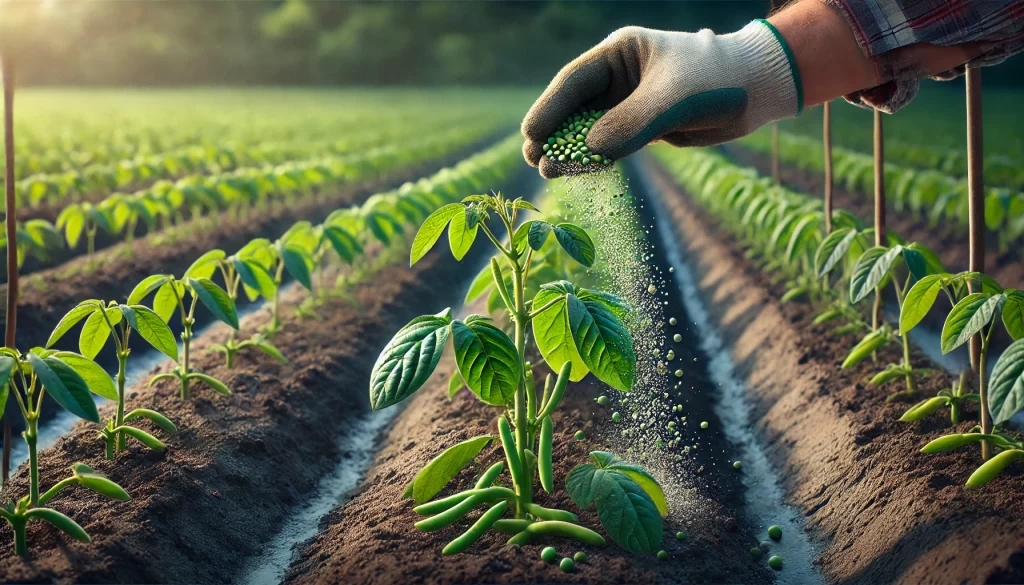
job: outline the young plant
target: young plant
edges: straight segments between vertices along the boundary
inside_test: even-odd
[[[111,219],[106,212],[89,203],[75,203],[67,206],[61,211],[56,222],[56,228],[64,230],[66,240],[69,248],[76,248],[84,231],[87,241],[87,256],[92,259],[95,252],[95,239],[99,228],[108,233],[114,233]]]
[[[16,227],[16,239],[17,267],[21,267],[29,256],[43,262],[49,261],[51,251],[61,249],[64,244],[63,239],[55,227],[44,219],[32,219],[23,223],[18,223]],[[3,234],[0,238],[0,250],[7,250],[7,236]]]
[[[472,393],[487,404],[508,410],[497,418],[498,433],[471,439],[445,450],[417,475],[407,492],[418,505],[415,512],[429,517],[415,524],[421,531],[437,530],[458,521],[479,505],[491,506],[487,513],[462,536],[445,547],[445,555],[463,551],[491,528],[514,535],[509,542],[519,544],[554,536],[570,537],[588,544],[603,544],[605,539],[595,532],[576,524],[577,517],[569,512],[541,507],[533,502],[534,474],[546,492],[554,489],[552,467],[553,416],[570,380],[580,381],[588,372],[617,389],[628,392],[634,381],[636,360],[630,335],[618,316],[626,303],[607,293],[583,289],[565,280],[544,284],[531,301],[526,289],[535,254],[542,249],[552,233],[564,252],[587,268],[595,261],[595,247],[586,232],[574,224],[531,220],[514,229],[519,210],[537,210],[523,199],[509,200],[500,195],[474,195],[436,210],[423,222],[413,242],[410,263],[415,264],[433,247],[447,226],[451,251],[458,260],[466,255],[481,230],[501,254],[490,261],[492,284],[511,320],[513,333],[511,337],[485,316],[473,315],[463,320],[453,319],[450,310],[416,318],[400,330],[382,352],[371,373],[370,398],[373,409],[389,407],[411,396],[427,381],[440,359],[448,338],[452,339],[459,376]],[[500,438],[506,461],[495,463],[473,488],[439,500],[429,501],[488,444]],[[535,386],[533,367],[526,362],[527,329],[531,327],[539,350],[558,378],[548,375],[542,394]],[[498,217],[509,237],[504,245],[486,223],[492,214]],[[492,485],[507,465],[512,489]],[[623,531],[644,530],[639,524],[623,527]],[[509,510],[513,518],[500,518]]]
[[[226,292],[210,279],[223,252],[215,253],[206,254],[195,262],[180,279],[170,275],[153,275],[142,280],[129,295],[128,306],[135,306],[151,294],[155,293],[152,309],[164,322],[168,322],[178,310],[183,328],[181,335],[183,346],[178,365],[172,372],[157,375],[149,381],[150,386],[163,379],[178,379],[180,383],[180,396],[184,401],[191,398],[191,381],[197,380],[205,383],[221,394],[230,395],[230,391],[225,384],[208,375],[192,370],[190,364],[190,352],[197,302],[201,302],[216,318],[237,330],[239,326],[235,305]]]
[[[125,414],[125,392],[127,361],[131,351],[129,343],[132,332],[137,331],[141,337],[155,349],[177,361],[178,349],[174,335],[163,319],[147,307],[138,304],[130,306],[111,302],[106,305],[100,300],[88,300],[82,302],[66,314],[57,325],[46,344],[48,349],[80,321],[85,321],[79,337],[79,348],[83,356],[92,361],[112,337],[118,361],[117,385],[115,394],[104,396],[117,402],[116,412],[99,433],[106,443],[106,457],[112,460],[117,452],[126,449],[126,436],[133,437],[152,449],[161,450],[166,447],[163,443],[143,430],[127,425],[129,421],[142,418],[150,420],[171,435],[177,431],[176,426],[162,414],[149,409],[135,409]]]
[[[114,384],[109,375],[93,361],[79,354],[36,348],[24,354],[10,348],[0,348],[0,410],[7,404],[9,394],[13,394],[25,423],[23,435],[29,453],[29,493],[13,503],[8,501],[0,509],[0,515],[12,526],[16,554],[27,557],[26,524],[32,520],[45,521],[79,541],[89,542],[90,538],[81,526],[60,512],[44,506],[65,487],[78,484],[110,498],[123,501],[130,498],[120,486],[82,464],[72,466],[72,476],[59,482],[44,493],[40,494],[39,469],[37,448],[39,419],[44,396],[47,394],[65,410],[83,419],[98,423],[99,415],[90,391],[105,397],[115,396]]]
[[[306,289],[312,291],[313,251],[319,242],[309,222],[299,222],[291,227],[287,232],[274,242],[264,239],[253,240],[240,253],[244,258],[251,259],[263,265],[267,272],[271,274],[274,288],[279,291],[284,279],[285,270]],[[280,294],[274,294],[272,301],[272,311],[271,322],[262,329],[265,336],[271,339],[282,327],[280,316]]]

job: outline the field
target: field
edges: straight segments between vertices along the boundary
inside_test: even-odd
[[[772,182],[770,129],[719,148],[679,149],[657,144],[598,173],[545,182],[523,160],[518,125],[537,89],[276,89],[18,90],[14,130],[17,284],[3,280],[0,298],[17,289],[16,337],[0,353],[10,430],[10,477],[0,490],[0,582],[320,584],[333,583],[1024,583],[1024,502],[1018,410],[1024,402],[1024,146],[1008,120],[1020,94],[992,92],[986,111],[985,269],[968,273],[969,199],[960,92],[926,87],[912,109],[888,119],[887,237],[875,235],[870,120],[835,105],[835,212],[824,218],[820,109],[782,125],[780,187]],[[974,337],[983,338],[981,364],[972,372],[967,349]],[[979,433],[980,404],[986,404],[995,422]]]

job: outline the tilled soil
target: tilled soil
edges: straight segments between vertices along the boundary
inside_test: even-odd
[[[225,382],[235,393],[227,398],[199,386],[191,402],[178,401],[176,384],[166,380],[150,390],[141,385],[130,392],[128,406],[157,409],[177,423],[180,433],[169,439],[166,452],[154,452],[135,444],[113,462],[103,460],[103,446],[92,425],[81,423],[40,456],[42,489],[65,476],[71,463],[81,461],[109,475],[133,496],[125,504],[102,499],[78,487],[56,498],[51,505],[78,521],[94,538],[91,544],[72,542],[44,523],[29,524],[30,559],[16,558],[10,545],[3,547],[0,582],[231,583],[245,559],[256,554],[343,455],[337,438],[349,420],[369,408],[365,382],[381,346],[426,303],[433,306],[454,300],[451,285],[469,277],[464,266],[438,253],[410,268],[389,266],[352,291],[353,301],[332,300],[320,310],[323,320],[299,320],[284,306],[285,326],[274,342],[291,361],[282,365],[261,354],[241,354],[233,370],[224,369],[221,355],[208,353],[203,348],[226,337],[226,327],[210,332],[196,344],[194,367]],[[27,470],[24,465],[0,493],[5,500],[27,492]],[[243,320],[242,336],[247,336],[270,317],[266,308]],[[0,541],[10,543],[12,532],[4,525],[0,530]],[[296,289],[288,300],[293,304],[304,294]],[[110,404],[100,414],[111,416]]]
[[[920,454],[919,449],[929,441],[950,431],[947,412],[910,425],[897,420],[908,405],[887,403],[885,397],[902,388],[898,382],[872,388],[864,383],[873,368],[870,360],[848,371],[838,367],[855,340],[831,336],[829,327],[812,325],[813,312],[805,305],[782,305],[777,302],[783,291],[739,253],[734,241],[717,228],[716,220],[699,211],[652,160],[642,160],[643,169],[652,174],[687,252],[708,308],[729,343],[739,373],[746,378],[756,409],[757,427],[781,473],[790,501],[805,513],[808,527],[823,547],[818,561],[825,578],[832,583],[875,585],[881,583],[1024,583],[1024,493],[1020,491],[1021,469],[1016,465],[983,488],[965,492],[963,484],[980,462],[978,448],[937,455]],[[922,394],[929,395],[950,383],[949,375],[941,373],[922,378]],[[893,346],[878,356],[880,365],[900,359]],[[977,412],[968,412],[958,431],[965,432],[976,423]],[[913,355],[915,365],[927,363],[921,355]]]
[[[744,502],[741,475],[729,465],[731,446],[719,431],[721,427],[713,411],[713,389],[701,362],[696,362],[696,344],[677,346],[680,363],[688,363],[686,382],[676,396],[693,424],[684,427],[685,443],[700,442],[701,448],[688,457],[690,464],[668,477],[658,477],[669,496],[670,515],[665,520],[663,547],[672,559],[659,563],[653,555],[629,554],[610,541],[600,549],[563,538],[522,547],[505,545],[509,537],[490,531],[467,551],[455,557],[443,557],[440,550],[466,528],[465,521],[431,534],[418,531],[412,526],[419,518],[403,492],[419,470],[443,449],[474,436],[494,434],[497,409],[487,407],[464,389],[449,402],[446,389],[455,365],[449,351],[431,380],[403,405],[403,410],[382,435],[380,451],[361,486],[321,521],[321,533],[306,543],[285,579],[290,585],[388,583],[746,583],[767,583],[773,579],[764,561],[752,561],[748,551],[757,544],[757,530],[738,511]],[[618,431],[630,422],[612,423],[610,417],[614,406],[601,407],[593,400],[603,392],[615,393],[590,376],[580,383],[571,384],[554,418],[554,492],[546,495],[535,482],[537,503],[578,513],[581,524],[604,532],[594,511],[578,509],[564,489],[565,477],[575,465],[589,461],[589,450],[613,451],[627,457]],[[484,468],[503,457],[501,447],[491,446],[436,497],[442,497],[471,487]],[[562,557],[583,549],[589,561],[568,574],[538,558],[544,544],[554,545]],[[667,299],[666,313],[687,322],[679,295],[674,292]],[[696,423],[709,420],[711,430],[697,430]],[[661,251],[656,248],[654,262],[664,266]],[[687,531],[687,540],[676,541],[676,531]],[[583,430],[585,439],[578,442],[573,436],[577,430]],[[665,447],[664,458],[672,458],[677,453]]]
[[[952,272],[967,270],[969,265],[969,251],[966,231],[961,227],[944,223],[933,228],[923,221],[916,220],[906,211],[900,212],[893,209],[890,197],[886,217],[886,225],[909,242],[918,241],[928,246],[937,253],[948,270]],[[1019,249],[1013,249],[1002,255],[995,253],[997,242],[989,232],[985,262],[985,273],[992,277],[1004,287],[1024,288],[1024,262]],[[861,193],[851,192],[836,182],[833,189],[833,201],[836,209],[845,209],[870,224],[873,217],[873,199]],[[804,170],[792,165],[782,164],[780,170],[782,183],[804,193],[820,195],[824,193],[824,175]],[[769,156],[732,144],[724,147],[726,153],[738,163],[756,168],[761,174],[770,174],[771,165]]]

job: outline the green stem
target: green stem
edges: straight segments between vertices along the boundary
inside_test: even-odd
[[[120,427],[124,425],[125,403],[126,370],[127,366],[128,351],[118,351],[118,364],[119,364],[117,377],[118,391],[118,401],[115,422],[115,427]],[[126,439],[122,432],[118,432],[116,436],[116,452],[125,449]]]
[[[63,489],[66,487],[77,484],[79,479],[73,476],[62,480],[53,486],[46,492],[40,496],[39,505],[45,505]]]
[[[991,330],[995,328],[993,324],[988,333],[983,339],[979,360],[978,374],[979,378],[979,390],[982,433],[987,434],[991,434],[992,430],[991,416],[987,407],[988,401],[987,374],[987,354],[989,346],[989,337]],[[982,442],[982,457],[983,461],[987,461],[991,455],[992,446],[990,441],[986,440]]]
[[[969,374],[969,368],[964,368],[961,372],[958,386],[954,395],[954,399],[951,403],[951,421],[953,425],[959,424],[961,415],[962,400],[965,390]]]
[[[87,255],[90,259],[94,256],[95,250],[95,243],[96,231],[95,227],[87,230]]]
[[[524,284],[522,280],[522,271],[517,262],[512,265],[513,271],[515,314],[515,343],[520,362],[525,365],[525,352],[527,313],[525,306],[525,295]],[[526,379],[524,373],[520,378],[515,397],[515,436],[519,460],[525,464],[526,460],[527,435],[529,424],[527,415],[526,398]],[[516,518],[524,518],[526,513],[526,505],[532,502],[532,470],[523,469],[523,485],[516,486],[518,496],[516,504]]]
[[[39,476],[37,451],[38,425],[38,420],[34,414],[27,419],[27,429],[23,434],[28,450],[29,455],[30,477],[30,507],[37,507],[39,499]]]
[[[11,522],[14,534],[14,539],[15,553],[19,556],[24,558],[27,557],[26,521],[24,518],[19,518]]]

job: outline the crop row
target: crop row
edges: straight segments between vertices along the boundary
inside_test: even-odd
[[[158,412],[142,409],[125,412],[125,382],[130,338],[135,334],[177,363],[173,371],[153,377],[150,386],[162,379],[175,379],[182,399],[188,399],[197,384],[229,396],[231,391],[224,383],[191,367],[190,352],[198,303],[206,307],[212,316],[238,330],[236,304],[239,294],[272,303],[271,322],[250,339],[239,340],[234,333],[217,348],[226,354],[229,368],[236,353],[245,350],[260,350],[279,360],[287,359],[272,343],[281,328],[279,298],[286,273],[314,294],[302,310],[312,312],[333,288],[322,284],[328,254],[356,267],[336,283],[353,283],[373,269],[369,246],[382,246],[376,262],[394,260],[393,248],[407,249],[406,229],[427,217],[433,209],[466,197],[509,174],[518,163],[518,140],[514,137],[431,177],[372,197],[360,206],[337,210],[318,227],[301,220],[277,240],[254,239],[232,255],[217,249],[202,255],[182,275],[156,274],[142,280],[125,300],[84,300],[60,319],[45,348],[21,352],[12,348],[0,349],[0,376],[4,393],[12,393],[26,424],[24,436],[29,449],[29,494],[0,508],[0,515],[14,528],[16,554],[27,555],[26,524],[34,519],[48,522],[75,539],[88,543],[89,535],[70,518],[46,505],[64,489],[79,485],[116,500],[129,500],[129,495],[106,476],[80,463],[72,466],[72,475],[42,493],[39,483],[37,443],[39,413],[44,395],[49,394],[65,410],[90,422],[101,423],[91,392],[117,402],[116,414],[99,429],[109,458],[128,446],[129,438],[157,450],[165,448],[163,441],[130,422],[146,418],[167,434],[175,434],[176,425]],[[92,360],[107,343],[113,343],[120,364],[115,381]],[[80,353],[47,349],[81,323],[78,342]],[[168,324],[178,318],[183,329],[180,348]],[[223,283],[213,282],[218,273]]]
[[[964,231],[968,228],[968,184],[966,178],[957,178],[941,171],[928,170],[888,163],[885,166],[885,191],[890,195],[898,211],[908,210],[915,218],[926,222],[930,227],[951,224]],[[1024,240],[1024,193],[1006,188],[988,188],[985,195],[985,226],[997,235],[1001,252],[1013,250]],[[832,150],[834,165],[834,178],[850,191],[871,195],[874,187],[873,160],[871,155],[835,146]],[[779,154],[781,160],[807,171],[824,172],[823,144],[820,140],[796,134],[780,133]],[[744,145],[762,153],[771,152],[771,142],[768,133],[759,132],[739,141]],[[889,155],[888,143],[885,154]]]
[[[1000,287],[993,279],[977,272],[947,273],[936,254],[920,243],[907,243],[891,232],[876,236],[874,228],[864,228],[856,217],[842,210],[833,211],[833,230],[826,234],[822,201],[779,186],[731,163],[725,156],[708,150],[672,151],[657,149],[657,155],[684,188],[746,248],[747,254],[767,272],[788,282],[782,303],[804,298],[820,309],[814,324],[841,320],[835,333],[862,335],[842,364],[843,369],[856,366],[892,343],[902,348],[902,360],[875,372],[869,383],[875,385],[902,380],[905,389],[893,395],[894,399],[919,401],[899,419],[911,423],[948,407],[953,424],[960,422],[966,401],[980,401],[992,414],[996,431],[950,434],[930,442],[921,449],[929,454],[982,442],[986,460],[967,481],[967,488],[983,486],[1013,461],[1024,458],[1024,442],[999,428],[1024,406],[1024,292]],[[982,339],[980,364],[976,376],[964,368],[959,380],[933,397],[923,397],[918,390],[918,378],[925,374],[910,362],[910,333],[936,305],[941,292],[948,303],[941,335],[941,351],[948,354],[980,333]],[[990,377],[986,362],[992,336],[997,329],[1004,329],[1015,340],[996,362]],[[891,286],[900,307],[899,323],[885,323],[881,310],[884,288]],[[875,301],[869,317],[856,305],[869,298]],[[989,459],[986,454],[993,449],[999,454]]]
[[[197,175],[175,181],[159,181],[150,187],[131,194],[115,193],[95,203],[74,203],[64,207],[54,224],[42,219],[28,220],[18,227],[18,262],[32,257],[45,264],[62,247],[76,248],[85,235],[87,255],[95,253],[96,236],[101,232],[130,241],[140,233],[153,233],[202,217],[226,211],[239,218],[274,204],[288,205],[301,198],[387,173],[399,167],[415,164],[473,143],[495,128],[490,122],[468,125],[398,144],[393,144],[350,155],[320,157],[273,166],[246,168],[210,176]],[[0,238],[0,246],[6,247],[6,239]]]

